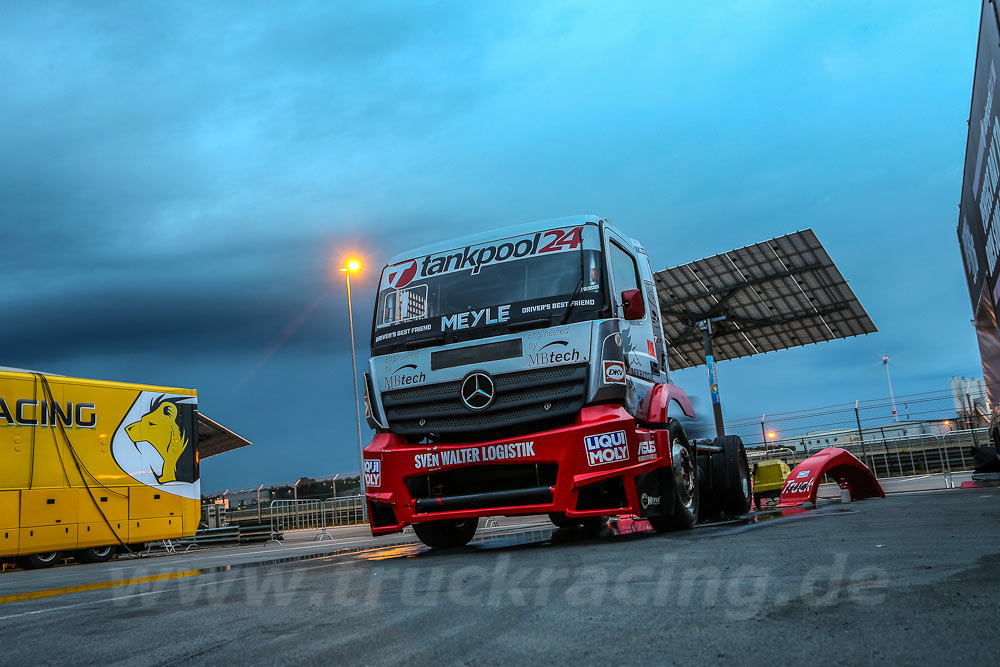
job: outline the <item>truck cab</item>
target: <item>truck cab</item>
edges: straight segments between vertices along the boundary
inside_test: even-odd
[[[597,216],[574,216],[524,225],[419,248],[393,258],[382,271],[374,313],[369,366],[365,376],[366,418],[377,434],[365,451],[365,481],[372,532],[378,534],[397,531],[410,524],[430,546],[452,546],[470,538],[480,515],[548,514],[559,524],[624,513],[673,516],[675,502],[662,501],[665,472],[674,456],[688,459],[688,478],[672,480],[686,488],[682,502],[692,503],[695,453],[666,411],[671,403],[693,417],[690,402],[681,390],[670,385],[655,282],[649,260],[640,243]]]

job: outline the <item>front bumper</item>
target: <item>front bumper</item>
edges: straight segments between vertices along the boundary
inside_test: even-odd
[[[620,405],[583,407],[573,425],[525,435],[516,438],[483,442],[413,445],[392,434],[377,434],[365,451],[366,496],[373,535],[396,532],[411,523],[484,516],[542,514],[558,511],[572,517],[643,513],[642,490],[660,487],[651,481],[658,468],[669,465],[669,445],[666,431],[638,429],[634,420]]]

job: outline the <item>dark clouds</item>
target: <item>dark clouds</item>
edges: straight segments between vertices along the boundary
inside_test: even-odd
[[[206,487],[356,470],[345,296],[337,264],[352,250],[365,257],[371,270],[354,284],[359,356],[366,356],[375,266],[405,248],[471,231],[584,211],[607,215],[645,243],[657,269],[806,227],[815,228],[884,334],[719,366],[730,416],[839,401],[882,392],[876,358],[886,352],[898,357],[900,391],[943,388],[948,373],[978,373],[954,230],[978,12],[910,2],[877,7],[728,5],[692,6],[460,3],[192,3],[10,3],[2,8],[0,127],[0,308],[0,363],[96,377],[198,387],[204,411],[254,440],[255,447],[205,464]],[[693,393],[703,392],[703,368],[675,375]]]

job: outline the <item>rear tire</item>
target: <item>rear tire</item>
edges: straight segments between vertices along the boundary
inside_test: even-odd
[[[699,480],[696,449],[688,443],[685,433],[679,423],[671,420],[668,431],[671,453],[671,467],[665,470],[663,492],[664,498],[672,497],[673,511],[669,514],[657,517],[650,517],[650,522],[656,531],[686,530],[696,525],[699,517]]]
[[[88,548],[80,550],[75,553],[75,559],[81,563],[101,563],[109,561],[116,556],[117,550],[116,546],[105,546],[101,547]]]
[[[22,569],[41,569],[51,567],[61,560],[62,556],[60,551],[37,554],[32,554],[19,557],[16,561]]]
[[[425,545],[433,549],[445,549],[458,547],[466,545],[473,537],[478,527],[478,518],[471,518],[467,519],[434,521],[430,522],[414,523],[413,528],[416,535]]]
[[[722,509],[727,514],[737,516],[749,512],[753,501],[753,495],[750,480],[750,469],[744,446],[740,438],[734,434],[716,438],[714,444],[721,447],[723,451],[712,455],[714,489]]]

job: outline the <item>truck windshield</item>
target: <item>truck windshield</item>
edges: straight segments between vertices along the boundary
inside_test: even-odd
[[[514,324],[522,326],[558,324],[569,315],[574,319],[588,319],[604,307],[601,255],[597,228],[591,224],[540,232],[412,259],[386,267],[383,271],[371,347],[382,353],[426,341],[461,340],[501,334]]]

